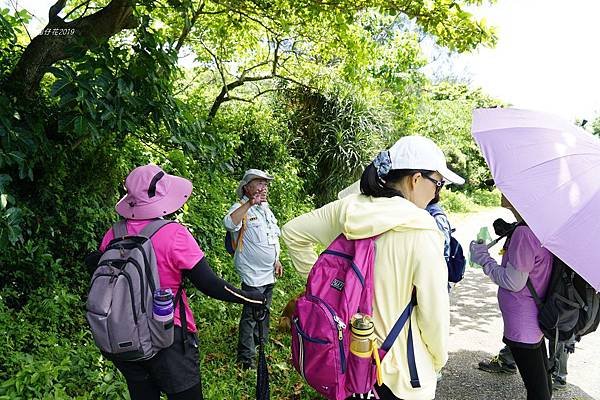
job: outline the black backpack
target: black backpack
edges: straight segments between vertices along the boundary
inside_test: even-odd
[[[239,247],[241,251],[241,249],[243,238],[246,228],[246,216],[244,216],[242,220],[242,226],[238,234],[238,239],[234,240],[232,231],[227,231],[224,238],[224,245],[227,252],[232,256],[234,256]]]
[[[464,276],[466,264],[466,261],[461,244],[454,238],[451,233],[450,238],[450,256],[447,262],[448,272],[448,281],[451,282],[456,283],[462,280]],[[453,228],[451,232],[455,232]]]
[[[463,252],[462,246],[452,234],[456,230],[450,227],[449,259],[447,260],[448,278],[448,282],[456,283],[462,280],[464,276],[466,264],[466,259]],[[437,211],[430,215],[433,217],[446,214],[441,211]]]
[[[538,322],[544,336],[550,340],[551,344],[555,344],[559,341],[567,341],[573,338],[578,341],[582,336],[595,331],[600,323],[600,292],[598,292],[576,272],[553,254],[552,270],[545,298],[540,299],[529,278],[527,282],[527,286],[539,309]],[[526,223],[522,222],[518,224],[512,224],[508,230],[506,246],[516,227]]]
[[[554,256],[550,280],[545,299],[540,298],[528,278],[527,285],[540,311],[538,317],[539,325],[545,336],[553,342],[557,339],[562,342],[573,338],[579,341],[582,336],[595,331],[600,323],[600,294],[587,282],[583,278],[556,256]]]

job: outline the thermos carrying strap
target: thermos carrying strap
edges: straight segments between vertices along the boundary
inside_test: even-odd
[[[182,339],[183,353],[185,354],[186,350],[187,334],[187,324],[185,304],[183,300],[183,286],[180,286],[177,292],[173,303],[175,308],[179,304],[180,320],[181,325]]]
[[[379,350],[377,349],[377,345],[375,340],[372,340],[372,347],[373,357],[375,362],[376,368],[376,373],[377,385],[380,386],[383,384],[382,379],[381,367],[381,363],[379,355]]]

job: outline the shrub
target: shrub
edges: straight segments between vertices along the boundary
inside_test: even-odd
[[[446,212],[458,212],[463,213],[473,211],[475,204],[464,193],[455,191],[447,190],[442,190],[440,197],[440,201],[442,206]]]
[[[481,206],[490,207],[500,207],[500,200],[501,194],[499,190],[495,189],[491,191],[483,189],[476,189],[470,193],[470,197],[473,202]]]

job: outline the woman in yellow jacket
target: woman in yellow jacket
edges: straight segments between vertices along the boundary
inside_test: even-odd
[[[461,184],[465,181],[447,168],[444,155],[435,143],[421,136],[408,136],[400,139],[388,150],[380,152],[374,161],[363,172],[360,183],[361,194],[352,194],[292,220],[283,227],[282,236],[296,269],[306,277],[317,258],[315,244],[327,246],[342,232],[348,239],[360,239],[380,235],[376,242],[374,282],[373,316],[377,341],[381,344],[408,303],[415,287],[418,304],[411,317],[416,365],[422,387],[416,388],[411,387],[407,363],[407,328],[402,331],[382,362],[383,385],[376,389],[380,399],[429,400],[435,397],[437,374],[447,361],[447,341],[449,333],[449,303],[447,287],[447,269],[443,253],[444,240],[434,220],[424,208],[442,188],[445,182]]]

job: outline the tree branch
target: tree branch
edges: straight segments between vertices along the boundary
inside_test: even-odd
[[[41,80],[44,74],[50,66],[61,60],[72,58],[74,54],[66,50],[70,48],[77,48],[82,53],[96,46],[122,30],[133,28],[138,25],[133,16],[134,0],[111,0],[109,4],[91,15],[82,17],[69,22],[65,22],[57,16],[60,7],[63,0],[59,0],[51,9],[50,16],[54,15],[54,21],[49,22],[40,35],[36,36],[29,44],[21,56],[9,79],[10,84],[17,86],[16,91],[24,94],[28,98],[32,98],[37,91]]]
[[[265,65],[270,64],[270,60],[266,60],[253,66],[247,69],[243,70],[241,75],[240,78],[241,79],[243,80],[248,72],[250,72],[255,69]]]
[[[277,40],[276,43],[276,45],[274,51],[274,58],[273,62],[272,75],[276,75],[277,71],[276,70],[279,65],[279,61],[280,55],[279,51],[280,49],[281,41]]]
[[[205,6],[204,1],[198,8],[197,10],[193,12],[192,17],[187,24],[187,20],[182,31],[179,37],[175,46],[175,50],[179,51],[183,45],[185,40],[191,31],[197,19],[202,12]]]
[[[241,7],[235,8],[230,7],[226,4],[222,4],[218,2],[220,1],[213,0],[213,2],[222,6],[226,8],[227,10],[240,15],[256,23],[264,28],[268,32],[269,32],[275,36],[277,36],[277,32],[272,28],[267,26],[264,22],[257,18],[252,16],[248,13],[241,10]],[[275,22],[272,17],[264,16],[273,22]]]
[[[65,16],[63,20],[66,21],[68,18],[70,16],[77,10],[84,6],[85,6],[85,10],[83,12],[81,16],[84,16],[90,6],[91,0],[88,0],[84,2],[75,7],[68,13]]]
[[[16,16],[18,17],[19,21],[23,27],[29,38],[31,41],[31,36],[29,31],[26,25],[23,21],[18,12],[17,2],[13,2],[13,0],[9,0],[11,5],[12,6]],[[31,13],[28,14],[32,15]]]
[[[202,43],[205,48],[211,55],[217,66],[223,82],[223,86],[219,94],[215,99],[207,117],[209,121],[215,117],[221,105],[225,102],[233,100],[246,101],[252,101],[262,94],[280,89],[271,89],[263,91],[258,90],[258,94],[251,99],[246,99],[231,95],[230,92],[236,88],[241,86],[248,82],[255,82],[273,79],[278,79],[292,83],[296,85],[311,89],[316,89],[295,79],[284,76],[277,72],[280,54],[280,40],[276,40],[270,75],[263,75],[246,77],[246,73],[261,66],[268,64],[268,60],[260,63],[244,70],[241,75],[233,82],[227,83],[223,72],[220,67],[221,64],[215,54],[211,51]]]
[[[49,23],[57,23],[62,21],[62,20],[58,15],[64,8],[66,4],[66,0],[58,0],[54,5],[50,7],[49,12]]]
[[[259,90],[257,94],[250,98],[246,98],[235,96],[228,97],[224,98],[222,102],[220,103],[222,104],[226,102],[234,100],[248,103],[252,103],[259,97],[267,93],[280,91],[283,89],[276,88],[274,89]]]
[[[192,86],[192,85],[201,74],[202,73],[197,73],[199,74],[194,75],[194,77],[190,80],[178,90],[175,92],[174,92],[173,96],[176,96],[184,92]]]

